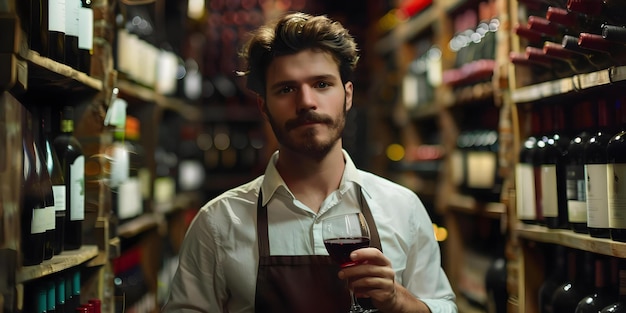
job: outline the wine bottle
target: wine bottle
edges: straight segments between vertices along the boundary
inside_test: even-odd
[[[545,108],[552,111],[553,120],[552,127],[552,134],[549,136],[544,136],[538,144],[541,157],[541,199],[543,215],[547,227],[551,228],[568,229],[568,221],[565,162],[566,146],[569,140],[564,131],[564,115],[563,108],[554,106]]]
[[[25,32],[28,34],[29,48],[34,51],[38,52],[42,56],[47,57],[49,52],[49,43],[49,22],[48,18],[49,10],[49,4],[47,0],[28,0],[29,6],[28,28]],[[23,4],[27,1],[20,1],[18,2]]]
[[[66,306],[66,292],[65,279],[64,275],[60,274],[55,278],[56,292],[56,307],[58,312],[61,313],[65,313],[68,309]]]
[[[533,111],[530,119],[532,126],[531,135],[524,142],[519,154],[519,160],[516,165],[516,200],[517,216],[519,220],[525,223],[532,224],[536,223],[536,204],[535,206],[536,196],[533,163],[534,154],[537,152],[536,148],[539,125],[537,113]]]
[[[549,64],[549,66],[559,78],[568,77],[576,74],[578,70],[570,63],[563,59],[556,58],[546,54],[542,48],[526,47],[525,52],[529,60],[538,62],[546,64]]]
[[[66,187],[66,204],[65,237],[64,246],[65,250],[73,250],[81,248],[82,243],[82,222],[84,219],[85,197],[84,167],[85,161],[81,146],[77,139],[73,136],[74,124],[74,111],[72,107],[68,106],[63,108],[61,120],[61,133],[54,140],[54,147],[60,159],[63,168]]]
[[[557,37],[548,36],[538,31],[529,29],[527,25],[517,25],[514,29],[515,34],[521,38],[523,38],[528,43],[524,45],[529,46],[540,47],[547,41],[558,41]]]
[[[45,285],[46,294],[47,312],[50,313],[54,313],[59,312],[61,311],[57,311],[56,304],[56,287],[54,281],[49,280],[44,283]]]
[[[93,10],[91,6],[91,0],[81,0],[81,6],[79,12],[78,47],[79,51],[78,64],[78,70],[88,74],[90,74],[91,61],[91,57],[93,53]]]
[[[81,6],[80,0],[65,0],[65,25],[66,25],[64,38],[65,46],[65,64],[75,69],[78,69],[79,50],[78,46],[79,24],[78,20]]]
[[[114,142],[111,148],[111,153],[113,157],[111,168],[111,186],[112,190],[113,210],[120,222],[123,222],[139,215],[143,212],[142,195],[140,181],[138,173],[141,166],[141,156],[135,145],[130,142],[138,138],[139,127],[138,120],[132,117],[126,117],[125,127],[117,129],[114,134]]]
[[[43,152],[43,159],[50,176],[54,200],[55,218],[55,236],[53,249],[55,254],[61,253],[64,249],[65,222],[66,202],[66,189],[63,170],[60,163],[57,153],[53,146],[52,117],[50,106],[44,106],[41,121],[41,128],[43,132],[41,139],[41,145]]]
[[[555,7],[549,7],[546,13],[546,19],[554,23],[561,25],[567,29],[562,34],[570,34],[576,36],[582,32],[598,32],[601,28],[602,22],[601,22],[593,17],[563,8]]]
[[[65,2],[70,0],[41,0],[43,1],[47,1],[48,5],[48,49],[47,56],[51,59],[60,62],[65,62],[65,30],[66,32],[65,14],[66,6]]]
[[[568,223],[573,231],[579,233],[588,233],[587,222],[587,209],[586,205],[587,191],[585,187],[586,176],[584,174],[584,148],[591,135],[590,130],[593,126],[593,116],[588,112],[592,112],[591,101],[582,101],[576,108],[575,117],[576,124],[573,126],[582,130],[579,134],[574,137],[569,143],[566,154],[566,180],[568,219]]]
[[[561,43],[549,42],[544,42],[543,51],[546,55],[556,59],[561,60],[567,63],[571,70],[575,73],[585,73],[601,69],[590,62],[588,58],[581,54],[576,53],[570,50],[564,48]]]
[[[612,60],[606,56],[606,53],[586,48],[579,45],[579,36],[575,36],[565,35],[562,39],[561,43],[564,49],[581,55],[585,57],[590,64],[594,67],[598,69],[604,69],[614,65]]]
[[[606,22],[617,24],[622,24],[626,23],[626,2],[619,0],[568,0],[567,7],[570,11],[579,12],[588,16],[592,16],[599,20]]]
[[[604,24],[602,27],[602,37],[606,40],[623,44],[626,43],[626,27],[619,25]]]
[[[556,289],[552,296],[552,306],[553,312],[574,312],[579,302],[585,295],[590,294],[593,284],[593,264],[592,255],[590,252],[575,250],[568,251],[568,280]]]
[[[620,104],[620,100],[610,100],[616,105],[609,105],[606,100],[600,99],[597,104],[598,110],[598,130],[591,136],[586,145],[584,151],[587,198],[586,202],[587,212],[587,220],[589,232],[592,237],[601,238],[610,238],[607,180],[608,162],[606,150],[609,141],[616,132],[615,127],[615,119],[612,120],[616,113],[615,107]],[[622,114],[624,121],[626,125],[626,114]]]
[[[21,222],[21,236],[22,264],[27,266],[40,264],[44,259],[44,247],[46,226],[44,217],[42,218],[45,205],[43,194],[40,185],[40,181],[36,171],[37,162],[35,148],[32,131],[32,118],[30,114],[24,113],[22,122],[24,126],[22,140],[23,158],[22,197],[22,204],[20,220]]]
[[[35,155],[35,170],[43,198],[43,214],[37,217],[43,223],[45,228],[44,249],[44,260],[50,260],[54,254],[54,241],[56,237],[54,195],[50,177],[40,145],[39,133],[36,129],[34,132],[36,134],[33,143]]]
[[[587,33],[581,33],[578,41],[578,45],[583,48],[596,51],[602,53],[613,62],[613,65],[621,65],[626,64],[626,46],[622,44],[613,42],[608,40],[604,39],[602,35],[599,35]]]
[[[626,130],[622,130],[613,136],[609,141],[606,148],[608,165],[608,180],[607,180],[609,219],[611,238],[616,241],[626,242],[626,187],[622,182],[626,177],[626,157],[625,153],[626,144],[625,140]]]
[[[567,270],[566,255],[567,251],[565,247],[560,245],[556,245],[553,247],[545,247],[544,259],[546,278],[538,289],[538,297],[539,313],[550,313],[554,312],[552,305],[552,296],[558,287],[562,285],[567,280]]]
[[[614,288],[610,283],[610,269],[608,257],[597,255],[595,256],[594,267],[595,271],[594,276],[594,287],[592,293],[591,293],[580,300],[576,307],[575,313],[596,313],[617,300],[617,294],[613,292]]]
[[[621,258],[618,262],[618,283],[617,287],[618,295],[618,300],[615,302],[603,308],[600,312],[603,313],[626,313],[626,262]]]

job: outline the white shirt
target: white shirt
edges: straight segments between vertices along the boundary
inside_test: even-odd
[[[406,188],[373,174],[357,169],[348,154],[344,151],[346,165],[339,188],[325,199],[317,214],[296,199],[285,184],[275,167],[278,153],[273,154],[264,175],[244,185],[234,188],[215,198],[202,207],[190,225],[180,251],[179,266],[172,280],[170,297],[162,312],[209,312],[254,313],[258,252],[256,227],[257,217],[257,202],[260,189],[263,194],[263,205],[268,206],[268,232],[271,255],[328,255],[322,240],[321,220],[329,216],[359,210],[360,188],[370,209],[378,231],[385,256],[390,259],[396,274],[395,280],[428,305],[432,312],[457,312],[454,293],[441,266],[439,245],[435,239],[431,221],[424,206],[415,193]]]

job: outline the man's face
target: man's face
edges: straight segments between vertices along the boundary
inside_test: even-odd
[[[324,156],[339,142],[345,125],[346,113],[352,105],[352,96],[353,86],[351,82],[342,84],[337,63],[333,59],[330,53],[307,49],[296,54],[277,57],[270,64],[267,71],[266,96],[265,101],[258,102],[262,111],[266,116],[272,128],[279,143],[285,148],[314,157],[320,158]]]

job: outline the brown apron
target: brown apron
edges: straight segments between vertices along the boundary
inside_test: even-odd
[[[327,255],[271,256],[269,247],[267,207],[261,205],[262,197],[260,192],[257,204],[258,213],[257,224],[259,259],[255,301],[255,312],[260,313],[347,313],[350,305],[349,293],[345,281],[340,280],[337,275],[340,268]],[[366,202],[361,195],[361,205],[364,216],[370,228],[371,246],[382,250],[378,233],[370,210]],[[374,308],[368,299],[360,299],[359,302],[363,308]]]

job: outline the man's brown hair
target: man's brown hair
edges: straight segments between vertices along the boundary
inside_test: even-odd
[[[315,16],[298,12],[288,14],[257,29],[244,47],[240,55],[245,60],[247,68],[244,72],[238,72],[242,76],[247,76],[247,88],[260,95],[265,95],[267,69],[272,60],[276,57],[285,55],[294,54],[307,49],[321,50],[331,53],[338,65],[343,84],[350,81],[359,58],[357,45],[354,39],[343,25],[324,16]]]

